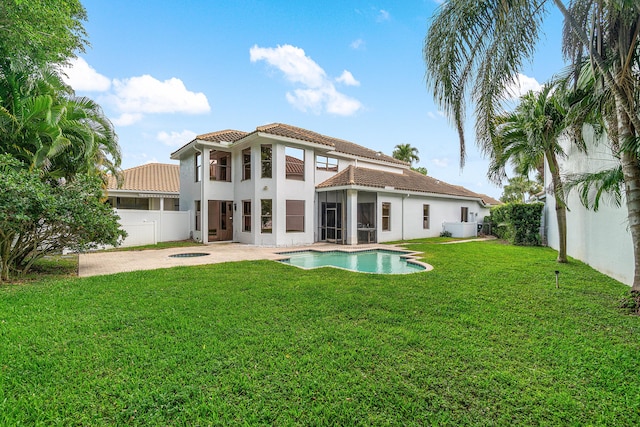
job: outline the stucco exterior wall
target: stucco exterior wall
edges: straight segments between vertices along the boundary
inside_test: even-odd
[[[600,209],[596,212],[586,209],[581,203],[575,191],[568,195],[567,203],[569,210],[567,214],[567,252],[569,256],[579,259],[596,269],[628,285],[632,285],[634,270],[633,250],[630,232],[628,228],[627,210],[624,201],[622,207],[616,207],[609,203],[601,203]],[[585,155],[566,142],[562,143],[568,154],[566,159],[560,159],[561,174],[595,172],[616,166],[617,162],[612,156],[605,140],[597,143],[589,143],[589,154]],[[548,245],[558,251],[559,245],[557,222],[555,212],[555,200],[552,194],[547,194],[545,208],[545,229]],[[547,167],[545,171],[545,188],[550,188],[551,178]]]

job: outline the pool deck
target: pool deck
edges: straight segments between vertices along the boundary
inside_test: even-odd
[[[97,252],[80,254],[78,276],[83,277],[112,274],[123,272],[198,265],[248,260],[277,260],[287,257],[277,253],[313,249],[322,251],[333,250],[354,251],[370,249],[407,250],[393,245],[385,245],[377,244],[350,246],[320,243],[312,245],[299,247],[262,247],[230,242],[156,250]],[[194,252],[207,253],[207,256],[179,258],[171,257],[170,255]]]

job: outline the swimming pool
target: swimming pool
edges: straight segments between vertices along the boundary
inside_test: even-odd
[[[406,274],[427,271],[427,265],[408,259],[410,252],[379,249],[367,250],[350,252],[337,250],[325,251],[308,250],[278,253],[287,257],[279,261],[305,269],[317,268],[327,266],[367,273],[386,274]]]

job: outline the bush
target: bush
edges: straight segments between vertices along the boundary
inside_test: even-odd
[[[440,237],[452,237],[452,233],[449,231],[448,231],[445,230],[440,233]]]
[[[530,204],[518,203],[509,203],[491,208],[491,221],[494,225],[493,232],[497,237],[507,240],[514,245],[529,246],[537,246],[541,244],[540,227],[543,208],[544,204],[539,202]]]

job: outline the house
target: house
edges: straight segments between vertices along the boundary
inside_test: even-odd
[[[165,241],[184,240],[189,238],[191,229],[189,212],[182,212],[179,205],[180,175],[180,166],[176,164],[169,164],[151,163],[122,171],[121,183],[113,176],[109,176],[106,187],[107,200],[116,211],[120,218],[120,225],[129,234],[122,243],[123,246],[134,246],[154,243]]]
[[[350,245],[438,236],[444,229],[456,236],[476,236],[478,223],[488,214],[490,203],[479,194],[412,171],[409,164],[354,143],[285,124],[275,123],[258,127],[253,131],[224,130],[200,135],[173,153],[170,158],[180,161],[180,192],[179,206],[182,211],[192,211],[192,237],[202,242],[229,241],[268,246],[293,246],[323,241]]]
[[[597,211],[586,209],[582,204],[576,191],[571,191],[567,196],[567,254],[588,264],[597,270],[614,278],[628,285],[632,285],[634,276],[634,254],[631,236],[628,226],[628,214],[624,196],[620,207],[615,206],[604,198]],[[596,172],[613,168],[619,165],[619,160],[614,158],[605,136],[600,140],[596,140],[591,132],[586,128],[585,135],[588,150],[585,154],[566,139],[560,142],[567,155],[558,160],[562,176]],[[549,193],[545,198],[544,219],[544,235],[549,246],[557,250],[559,246],[557,221],[555,211],[555,198]],[[550,173],[545,163],[545,189],[552,189]]]

